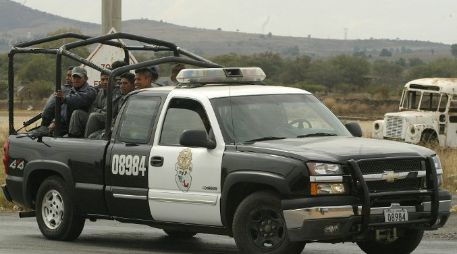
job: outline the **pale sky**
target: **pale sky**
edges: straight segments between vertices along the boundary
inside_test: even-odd
[[[228,1],[222,0],[122,0],[122,14],[123,20],[145,18],[153,20],[163,20],[170,23],[192,27],[214,29],[221,28],[226,31],[234,31],[258,33],[266,33],[271,32],[275,35],[279,35],[305,37],[310,35],[314,38],[322,38],[343,39],[347,30],[347,39],[361,39],[376,38],[420,40],[449,43],[457,43],[457,0],[232,0]],[[101,23],[101,0],[13,0],[29,7],[68,18],[96,23]]]

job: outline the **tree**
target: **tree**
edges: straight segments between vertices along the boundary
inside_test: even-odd
[[[29,55],[27,62],[19,66],[18,75],[18,81],[23,81],[21,82],[29,83],[35,80],[45,81],[49,81],[51,82],[55,80],[55,57],[48,55]]]
[[[395,63],[403,67],[406,67],[407,64],[405,59],[403,58],[399,58]]]
[[[37,80],[28,85],[28,89],[30,92],[32,99],[39,99],[48,98],[54,89],[54,87],[53,82],[45,81],[41,80]]]
[[[370,65],[368,61],[364,58],[342,55],[332,58],[331,63],[338,69],[341,74],[341,78],[340,83],[344,83],[348,84],[353,85],[360,88],[368,83],[366,78],[370,71]]]
[[[392,56],[392,52],[387,49],[383,48],[380,53],[379,56],[382,57],[390,57]]]
[[[353,55],[354,57],[358,57],[367,58],[366,51],[356,51],[358,52],[354,52]]]
[[[451,52],[454,57],[457,57],[457,44],[452,44],[451,47]]]
[[[308,71],[308,78],[312,83],[324,85],[330,90],[333,90],[340,81],[342,79],[340,71],[336,66],[332,64],[327,60],[317,60],[313,61]]]
[[[301,56],[294,59],[288,59],[284,61],[282,70],[279,74],[279,79],[286,84],[291,84],[305,81],[308,77],[308,73],[311,62],[311,58],[308,56]]]
[[[457,60],[453,59],[443,58],[442,59],[438,59],[428,64],[421,65],[411,68],[408,75],[408,80],[420,78],[431,77],[453,77],[457,76]]]
[[[299,47],[296,45],[294,46],[288,47],[281,50],[281,52],[283,55],[294,56],[298,56],[300,53]]]
[[[224,66],[237,66],[242,67],[257,66],[262,68],[266,74],[269,81],[280,81],[280,75],[283,69],[283,65],[284,61],[282,57],[277,53],[269,52],[260,53],[251,55],[238,55],[234,53],[218,56],[211,60]]]
[[[245,66],[258,66],[262,68],[267,75],[271,81],[280,81],[280,75],[283,69],[283,64],[284,62],[282,57],[278,53],[268,52],[256,54],[246,57],[240,60],[248,64]]]
[[[211,61],[215,62],[222,65],[223,66],[232,66],[247,67],[251,66],[248,64],[250,63],[252,58],[253,58],[253,55],[239,55],[235,53],[231,53],[229,54],[221,55],[211,58]]]
[[[78,39],[66,38],[68,39],[63,39],[51,42],[43,43],[44,44],[39,44],[39,47],[50,48],[58,48],[64,44],[80,40]],[[71,28],[67,29],[68,28],[63,28],[49,33],[48,32],[47,36],[51,36],[66,33],[71,33],[82,34],[80,30]],[[79,47],[74,50],[71,51],[83,57],[87,57],[89,55],[89,51],[87,47]]]
[[[375,82],[384,85],[384,84],[391,85],[395,85],[402,84],[403,82],[402,78],[403,68],[401,65],[383,60],[376,60],[372,65],[372,74],[375,78]]]
[[[412,67],[423,65],[425,64],[423,60],[419,58],[410,58],[409,61],[409,66]]]
[[[0,80],[0,99],[6,99],[7,97],[7,89],[8,87],[6,81],[4,81]]]

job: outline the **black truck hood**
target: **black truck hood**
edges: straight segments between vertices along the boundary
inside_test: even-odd
[[[237,146],[237,150],[246,152],[265,153],[282,156],[295,158],[306,161],[311,160],[334,162],[340,162],[352,159],[357,159],[397,157],[414,157],[418,156],[423,157],[427,157],[436,153],[431,150],[420,146],[392,141],[352,137],[338,136],[336,137],[317,137],[286,139],[257,142],[253,144]]]

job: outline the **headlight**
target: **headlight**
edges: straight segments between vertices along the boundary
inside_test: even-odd
[[[311,183],[311,195],[315,196],[320,195],[332,195],[345,194],[347,193],[347,189],[344,183]]]
[[[379,123],[375,123],[374,126],[375,130],[379,130],[380,128],[380,124]]]
[[[416,132],[416,130],[414,126],[411,126],[410,128],[410,132],[413,136]]]
[[[437,173],[438,181],[438,186],[442,186],[441,185],[443,181],[443,171],[441,163],[438,155],[434,155],[436,156],[432,156],[432,159],[434,163],[435,168]]]
[[[308,162],[306,164],[309,170],[311,176],[312,175],[342,175],[343,171],[341,165],[337,164],[324,163],[314,162]]]
[[[432,156],[432,158],[434,162],[435,168],[438,172],[443,170],[442,169],[442,168],[440,160],[438,155],[434,155],[436,156]]]

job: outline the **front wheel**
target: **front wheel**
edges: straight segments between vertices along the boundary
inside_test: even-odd
[[[288,238],[286,225],[280,207],[280,199],[274,192],[257,192],[250,195],[243,200],[238,207],[235,213],[233,223],[233,232],[235,241],[241,253],[252,254],[258,253],[271,254],[296,254],[301,253],[305,246],[305,242],[291,242]]]
[[[407,229],[400,231],[401,235],[396,239],[392,240],[384,240],[380,241],[376,240],[370,240],[357,242],[358,246],[367,254],[383,254],[387,253],[404,254],[408,254],[414,251],[421,241],[424,233],[424,231],[419,229]]]
[[[53,176],[46,179],[41,185],[38,190],[36,204],[36,219],[40,230],[47,239],[68,241],[76,239],[81,233],[84,227],[85,219],[78,214],[76,208],[71,199],[68,191],[65,187],[64,182],[60,177]]]

